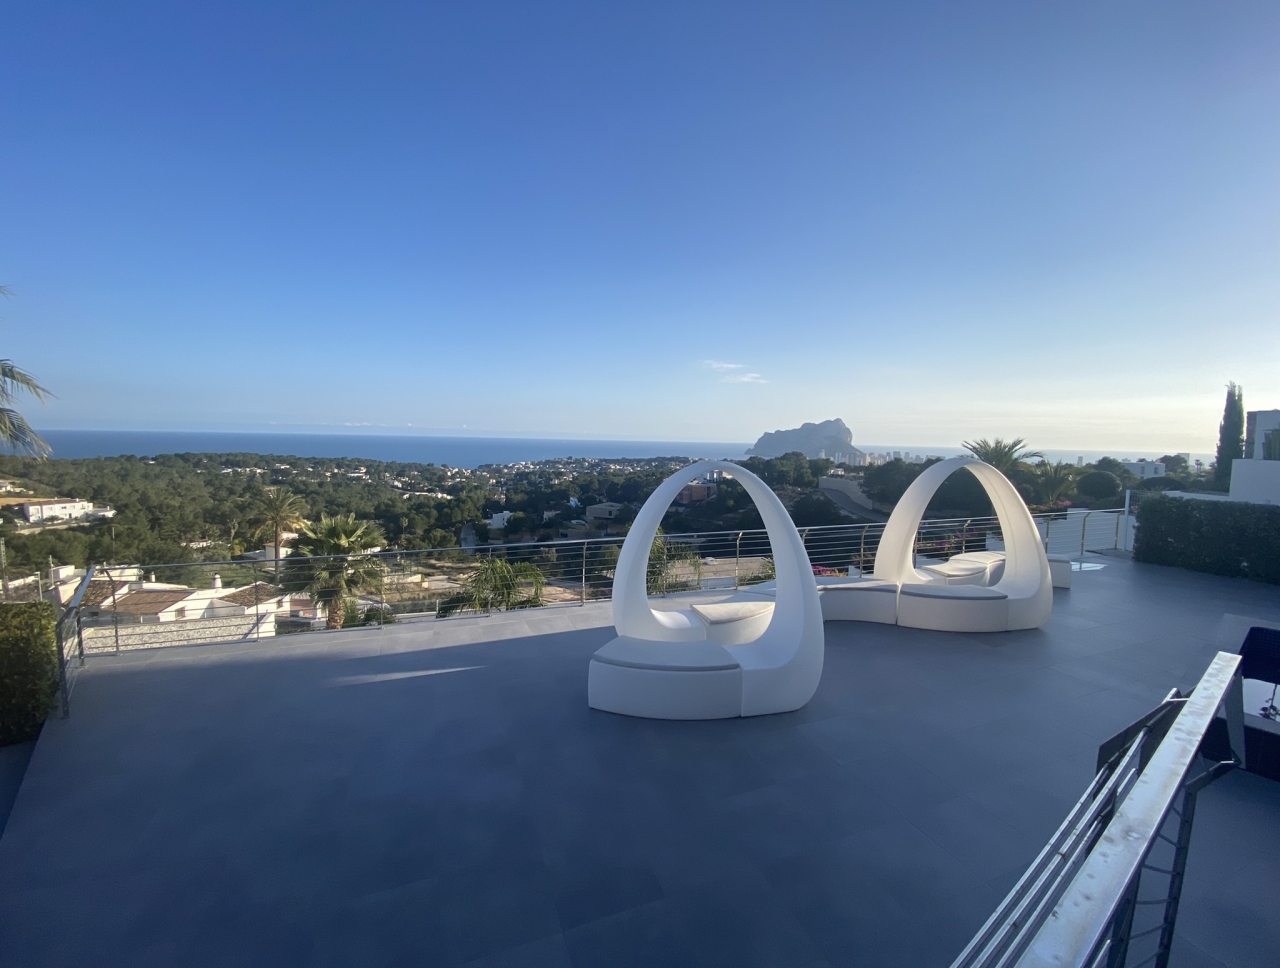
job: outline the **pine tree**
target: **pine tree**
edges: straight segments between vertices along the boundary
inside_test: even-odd
[[[1227,384],[1227,393],[1223,416],[1221,423],[1214,473],[1214,484],[1222,490],[1229,490],[1233,460],[1242,458],[1244,454],[1244,434],[1245,422],[1242,389],[1234,382]]]

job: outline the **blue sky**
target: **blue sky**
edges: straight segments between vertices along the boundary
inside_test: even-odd
[[[31,415],[38,426],[219,429],[315,428],[731,440],[840,415],[862,441],[947,445],[975,435],[1021,435],[1046,448],[1211,451],[1226,380],[1243,383],[1247,408],[1280,408],[1280,6],[1273,2],[918,4],[738,3],[556,4],[34,4],[8,10],[0,75],[0,278],[16,295],[2,305],[4,352],[38,375],[59,398]]]

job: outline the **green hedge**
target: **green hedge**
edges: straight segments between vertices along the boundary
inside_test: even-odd
[[[0,605],[0,746],[26,741],[35,737],[53,705],[58,685],[58,667],[56,647],[54,606],[49,601]]]
[[[1137,508],[1138,525],[1133,556],[1138,561],[1182,567],[1191,570],[1280,584],[1280,507],[1256,504],[1158,496],[1145,499]]]

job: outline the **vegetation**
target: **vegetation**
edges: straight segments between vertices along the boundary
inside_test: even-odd
[[[52,707],[58,684],[58,668],[56,647],[54,606],[49,601],[0,605],[0,746],[34,739]]]
[[[347,515],[376,524],[388,535],[389,546],[406,550],[457,546],[463,526],[480,520],[488,508],[499,504],[487,474],[423,465],[247,454],[186,454],[161,456],[39,461],[28,457],[0,456],[0,477],[16,479],[37,497],[67,496],[88,499],[117,509],[112,521],[18,534],[17,508],[7,510],[11,522],[5,529],[11,574],[28,573],[49,563],[83,566],[91,561],[149,565],[196,560],[226,560],[253,548],[247,540],[261,524],[268,488],[284,487],[303,505],[302,518],[316,521],[322,513]]]
[[[1134,552],[1134,560],[1235,577],[1242,577],[1280,585],[1280,507],[1239,502],[1209,501],[1159,496],[1147,499],[1138,506],[1138,524]]]
[[[1266,433],[1263,440],[1263,459],[1275,461],[1280,459],[1280,430],[1271,430]]]
[[[1070,506],[1098,508],[1118,507],[1126,487],[1147,490],[1177,489],[1191,491],[1206,490],[1213,486],[1206,477],[1189,467],[1185,458],[1165,456],[1166,476],[1140,479],[1115,458],[1105,457],[1082,467],[1042,459],[1032,464],[1025,459],[1039,457],[1039,452],[1028,450],[1022,437],[1007,442],[998,438],[993,441],[982,439],[965,444],[975,456],[1004,465],[1001,469],[1033,510],[1055,510]],[[933,517],[980,517],[993,513],[984,491],[972,475],[958,473],[948,478],[931,501],[927,514]],[[916,465],[896,459],[865,470],[862,488],[875,503],[888,507],[896,503],[919,474],[935,460]]]
[[[304,588],[315,602],[326,605],[328,610],[327,627],[340,630],[345,624],[348,604],[354,601],[358,593],[378,588],[384,573],[383,565],[375,558],[361,553],[382,545],[386,539],[376,524],[357,521],[354,514],[332,516],[324,514],[317,523],[305,525],[298,547],[299,554],[306,557],[290,567],[289,586]]]
[[[1121,482],[1114,474],[1104,470],[1096,470],[1082,476],[1076,486],[1080,494],[1094,501],[1100,501],[1118,494],[1121,489]]]
[[[51,453],[51,448],[31,427],[25,418],[11,405],[19,394],[27,393],[41,403],[51,395],[49,390],[41,385],[29,374],[19,368],[10,359],[0,359],[0,446],[18,452],[43,457]],[[10,297],[13,293],[6,287],[0,285],[0,296]]]
[[[545,586],[545,578],[541,570],[532,562],[512,562],[502,557],[486,557],[481,560],[473,573],[465,580],[463,592],[440,602],[437,615],[450,615],[468,608],[478,612],[487,612],[500,609],[514,609],[536,607],[543,605],[542,593]]]
[[[974,456],[1007,475],[1015,469],[1034,458],[1043,459],[1043,453],[1027,449],[1025,439],[1020,437],[1007,441],[997,437],[992,442],[983,437],[973,442],[963,442],[962,446]]]
[[[1221,421],[1214,470],[1214,483],[1222,491],[1229,490],[1233,460],[1242,458],[1244,454],[1245,418],[1243,403],[1242,388],[1233,382],[1228,384],[1223,416]]]
[[[686,543],[669,541],[660,528],[652,541],[646,572],[646,586],[649,595],[663,595],[697,586],[701,577],[701,559],[696,549]],[[693,575],[694,581],[680,576],[676,570],[682,566]]]
[[[1059,502],[1077,486],[1074,467],[1061,461],[1051,464],[1047,461],[1043,461],[1035,467],[1038,488],[1047,502],[1053,504]]]
[[[305,526],[306,506],[299,497],[283,486],[267,486],[258,501],[258,511],[256,519],[256,533],[260,536],[272,536],[276,574],[279,577],[283,534],[287,531]]]

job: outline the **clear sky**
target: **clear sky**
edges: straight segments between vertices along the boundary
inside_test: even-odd
[[[1227,380],[1243,383],[1247,409],[1280,407],[1280,3],[954,3],[272,3],[11,3],[0,44],[0,282],[9,285],[0,348],[54,389],[59,399],[29,413],[37,426],[194,429],[345,428],[748,441],[765,431],[840,415],[861,441],[953,445],[972,435],[1022,435],[1041,448],[1211,451]]]

